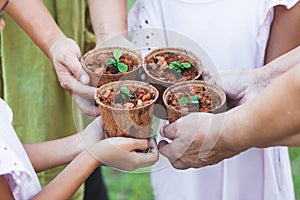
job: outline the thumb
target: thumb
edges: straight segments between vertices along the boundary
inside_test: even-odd
[[[167,139],[173,140],[178,137],[178,135],[179,123],[180,119],[170,124],[163,126],[160,130],[160,134],[164,137],[169,138]]]
[[[80,61],[81,60],[81,56],[80,49],[76,42],[73,40],[69,38],[68,39],[69,41],[71,46],[74,50],[75,55],[74,58],[76,57],[78,59],[70,59],[68,66],[69,69],[72,73],[81,83],[85,84],[89,84],[90,80],[89,76],[88,75],[83,68]]]
[[[148,140],[147,139],[143,139],[127,138],[123,138],[124,142],[125,142],[126,140],[126,144],[124,143],[124,147],[123,145],[124,150],[128,151],[141,150],[146,150],[150,147],[149,144]]]

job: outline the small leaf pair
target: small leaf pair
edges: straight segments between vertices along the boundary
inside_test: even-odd
[[[122,53],[121,49],[118,48],[114,50],[113,53],[114,58],[107,58],[105,62],[108,65],[112,65],[118,68],[119,71],[123,73],[128,71],[128,66],[120,60],[121,55],[122,57]]]
[[[192,96],[191,98],[190,94],[188,97],[181,97],[179,100],[178,98],[178,102],[180,105],[184,105],[190,103],[199,103],[199,97],[196,95]]]
[[[192,67],[191,66],[191,64],[187,62],[180,63],[179,61],[174,61],[169,64],[169,69],[171,69],[175,70],[179,73],[181,73],[183,69],[188,68]]]

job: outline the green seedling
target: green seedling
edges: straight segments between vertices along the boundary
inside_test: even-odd
[[[127,100],[125,99],[129,99],[131,94],[129,89],[126,87],[122,87],[120,88],[121,94],[122,99]]]
[[[192,67],[191,66],[191,64],[187,62],[180,63],[179,61],[174,61],[169,64],[169,69],[171,69],[175,70],[179,73],[181,73],[183,69],[188,68]]]
[[[184,105],[190,103],[199,103],[199,97],[197,95],[191,96],[190,95],[187,97],[180,97],[182,98],[178,99],[178,103],[181,105]]]
[[[128,71],[128,66],[120,60],[120,58],[122,54],[122,53],[121,49],[118,48],[114,50],[113,53],[114,58],[107,58],[105,62],[108,65],[112,65],[118,68],[119,71],[123,73]]]

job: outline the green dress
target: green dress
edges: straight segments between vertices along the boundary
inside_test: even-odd
[[[73,114],[73,109],[71,97],[62,89],[57,79],[55,70],[51,62],[43,53],[19,27],[13,20],[6,15],[5,17],[6,26],[2,34],[1,41],[2,67],[0,71],[1,78],[0,81],[0,95],[10,106],[14,113],[13,125],[19,137],[22,142],[34,142],[50,140],[66,136],[77,132],[74,121]],[[85,22],[86,2],[83,0],[44,0],[45,4],[61,29],[67,36],[75,40],[83,51],[85,36]],[[62,168],[46,171],[38,174],[42,187],[55,177]],[[73,199],[82,199],[83,195],[83,187],[81,187]]]

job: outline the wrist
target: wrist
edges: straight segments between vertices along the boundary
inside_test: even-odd
[[[245,112],[241,108],[244,106],[238,106],[225,113],[223,113],[224,117],[224,127],[223,125],[221,136],[224,142],[225,146],[230,149],[241,152],[252,147],[254,147],[253,141],[250,136],[248,132],[249,128],[248,127],[248,120]]]
[[[57,49],[57,45],[65,43],[63,41],[67,39],[69,39],[62,33],[56,33],[47,40],[45,45],[46,47],[45,53],[49,58],[49,59],[53,61],[56,49]]]
[[[99,151],[98,147],[99,148],[97,144],[95,144],[90,147],[87,148],[82,152],[88,154],[91,160],[93,160],[93,162],[98,166],[103,164],[100,161],[101,159],[98,154],[97,154],[93,152],[97,152]]]

